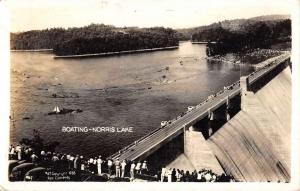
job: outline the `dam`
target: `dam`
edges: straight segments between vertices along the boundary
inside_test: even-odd
[[[164,166],[168,168],[178,168],[191,170],[210,169],[214,172],[219,173],[224,173],[231,176],[237,181],[258,182],[262,181],[279,182],[290,182],[290,154],[291,98],[291,79],[290,54],[285,54],[267,62],[258,70],[247,76],[244,76],[237,82],[228,87],[224,87],[224,91],[219,92],[183,115],[178,117],[165,127],[159,128],[137,141],[117,152],[110,157],[114,160],[118,157],[120,160],[139,161],[147,159],[152,168],[157,170]]]

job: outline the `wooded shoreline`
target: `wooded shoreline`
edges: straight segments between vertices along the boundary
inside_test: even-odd
[[[53,49],[12,49],[9,51],[14,52],[53,52]]]
[[[69,55],[59,56],[55,56],[52,58],[56,59],[73,58],[80,58],[97,57],[102,57],[106,56],[121,55],[127,54],[140,53],[149,52],[165,50],[172,50],[177,49],[180,47],[178,46],[171,46],[169,47],[154,48],[148,49],[130,50],[126,51],[110,52],[103,53],[87,54]]]

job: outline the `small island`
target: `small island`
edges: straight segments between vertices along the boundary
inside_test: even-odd
[[[133,53],[138,52],[146,52],[160,50],[169,50],[178,48],[179,41],[177,32],[173,29],[160,27],[145,28],[131,27],[118,28],[110,25],[98,24],[92,24],[85,27],[62,29],[64,28],[56,28],[41,30],[35,30],[19,33],[11,33],[11,46],[13,50],[28,50],[49,49],[53,49],[53,53],[59,58],[60,57],[66,58],[71,57],[75,58],[78,57],[103,56]]]

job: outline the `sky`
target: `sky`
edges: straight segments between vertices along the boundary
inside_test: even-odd
[[[200,26],[209,24],[227,19],[246,18],[257,16],[273,14],[290,14],[294,0],[3,0],[10,12],[10,28],[11,32],[18,32],[39,29],[58,27],[79,27],[88,25],[92,23],[100,23],[114,25],[119,27],[128,26],[148,27],[161,26],[175,28],[183,28]]]

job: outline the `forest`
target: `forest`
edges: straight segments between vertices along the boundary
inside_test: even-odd
[[[97,24],[93,24],[83,27],[75,27],[66,29],[62,28],[56,28],[41,30],[35,30],[18,33],[11,33],[11,49],[16,50],[41,49],[52,49],[55,54],[59,56],[85,54],[114,52],[143,49],[157,48],[173,46],[178,46],[180,40],[202,41],[215,43],[208,43],[207,48],[207,53],[209,57],[218,54],[224,54],[230,52],[235,52],[258,48],[270,48],[273,44],[291,42],[291,21],[288,17],[272,18],[275,16],[264,16],[247,19],[243,19],[227,20],[214,23],[210,25],[184,29],[179,29],[175,30],[170,28],[156,27],[149,28],[127,27],[119,28],[111,25]]]
[[[35,30],[19,33],[11,33],[11,49],[15,49],[20,50],[25,49],[52,49],[56,55],[68,55],[81,54],[100,53],[120,51],[143,49],[156,48],[174,46],[178,46],[177,32],[173,29],[160,27],[146,28],[129,27],[119,28],[110,25],[98,24],[92,24],[85,27],[64,29],[62,28],[56,28],[41,30]]]
[[[291,20],[287,19],[288,20],[274,21],[262,21],[242,24],[237,30],[232,30],[225,28],[220,25],[216,25],[213,27],[208,28],[199,32],[194,33],[192,36],[192,41],[198,41],[215,42],[213,43],[208,43],[207,48],[207,55],[212,56],[218,54],[224,54],[230,52],[235,52],[252,49],[259,48],[270,48],[272,44],[289,41],[291,40]]]

